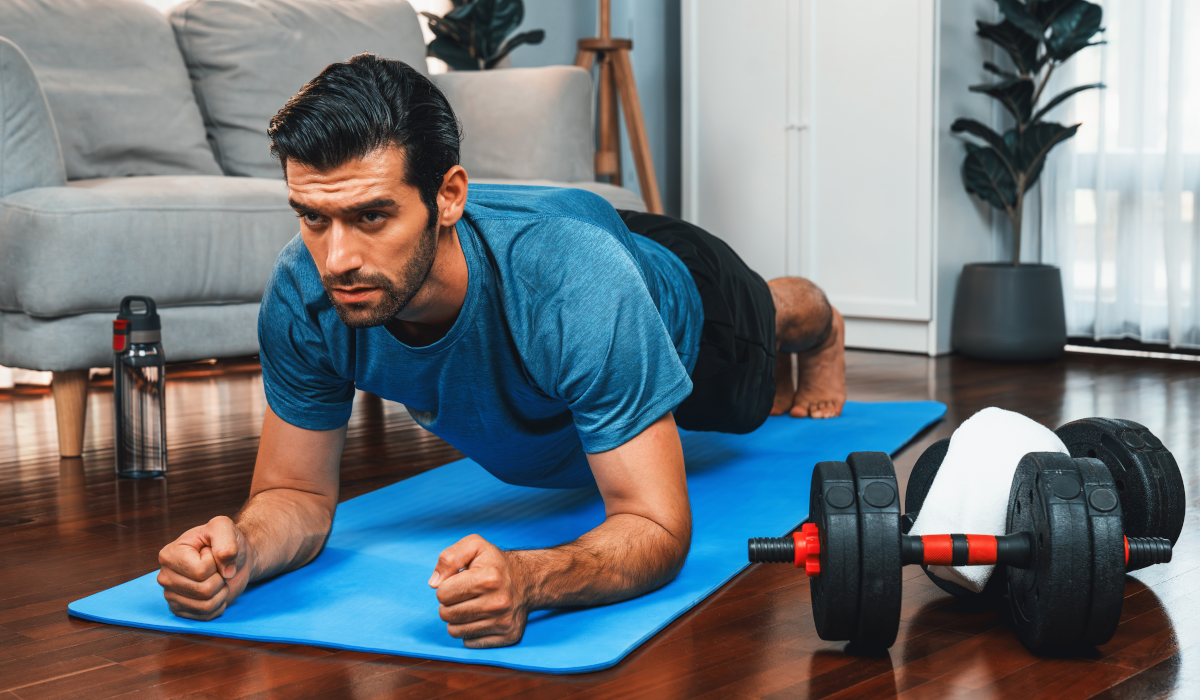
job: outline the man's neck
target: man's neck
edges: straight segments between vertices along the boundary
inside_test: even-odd
[[[396,316],[385,323],[385,328],[396,338],[407,345],[418,347],[430,345],[444,337],[453,326],[462,310],[468,288],[469,274],[464,254],[455,227],[442,227],[439,231],[435,260],[425,282],[415,296]]]

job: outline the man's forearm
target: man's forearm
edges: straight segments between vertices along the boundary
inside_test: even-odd
[[[606,604],[631,598],[659,587],[671,580],[682,567],[690,545],[690,528],[674,533],[648,518],[630,514],[614,514],[598,527],[570,543],[546,550],[514,550],[506,553],[516,564],[520,572],[529,610],[566,606]]]
[[[258,580],[298,568],[308,563],[321,552],[332,526],[331,508],[323,496],[290,489],[269,489],[256,494],[244,505],[234,520],[250,547],[251,580]]]

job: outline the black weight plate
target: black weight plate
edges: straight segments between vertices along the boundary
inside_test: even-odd
[[[1174,457],[1161,441],[1142,425],[1128,420],[1097,418],[1087,418],[1065,424],[1056,431],[1074,458],[1091,457],[1101,460],[1112,474],[1124,515],[1125,535],[1132,537],[1163,537],[1176,544],[1183,525],[1186,496],[1180,471]]]
[[[900,618],[902,571],[900,548],[900,510],[899,493],[894,467],[888,454],[881,452],[854,452],[847,457],[847,462],[855,479],[858,507],[861,582],[858,618],[852,641],[861,645],[889,647],[895,642]]]
[[[820,574],[810,579],[810,594],[814,620],[819,637],[829,641],[851,640],[856,631],[860,593],[858,511],[853,474],[846,462],[820,462],[814,468],[811,484],[809,522],[818,526],[820,543]]]
[[[905,497],[905,515],[902,520],[903,532],[907,534],[919,513],[935,478],[946,456],[951,438],[945,438],[930,445],[916,461],[908,479]],[[1001,566],[996,568],[982,592],[977,593],[959,584],[940,577],[931,572],[927,565],[922,564],[921,568],[932,582],[944,591],[960,598],[970,599],[982,596],[992,598],[1003,596],[1006,590],[1005,572]]]
[[[1116,618],[1111,617],[1115,566],[1119,573],[1123,562],[1123,542],[1120,538],[1121,518],[1117,509],[1102,513],[1087,506],[1089,492],[1110,485],[1096,463],[1076,460],[1059,453],[1029,453],[1019,462],[1010,494],[1007,532],[1030,532],[1034,547],[1033,567],[1026,569],[1007,567],[1010,621],[1019,640],[1033,652],[1106,642],[1115,628]],[[1062,498],[1054,492],[1066,494],[1066,481],[1072,481],[1079,487],[1071,498]],[[1120,611],[1120,583],[1117,584],[1116,616]],[[1056,479],[1063,480],[1055,490]]]
[[[1088,622],[1080,640],[1082,644],[1096,646],[1107,643],[1116,632],[1123,606],[1125,570],[1123,514],[1110,470],[1099,460],[1092,458],[1075,459],[1083,482],[1083,499],[1087,510],[1092,544],[1092,568],[1091,607],[1087,617]]]

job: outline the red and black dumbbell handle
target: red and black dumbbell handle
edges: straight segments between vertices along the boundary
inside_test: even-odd
[[[904,565],[914,564],[955,566],[978,565],[1006,565],[1018,568],[1029,568],[1033,566],[1033,538],[1029,533],[1019,532],[1001,536],[959,534],[914,536],[901,534],[901,558]],[[792,563],[797,567],[803,567],[809,577],[820,575],[820,534],[816,524],[806,523],[792,535],[779,538],[751,538],[748,544],[750,562]],[[1152,564],[1170,562],[1172,553],[1170,540],[1163,538],[1131,538],[1125,537],[1125,563]]]

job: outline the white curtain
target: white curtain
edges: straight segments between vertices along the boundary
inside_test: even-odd
[[[1033,255],[1062,268],[1069,335],[1100,339],[1127,338],[1182,347],[1200,347],[1200,222],[1194,214],[1195,195],[1200,189],[1200,0],[1110,0],[1103,2],[1106,45],[1080,51],[1057,72],[1047,94],[1080,83],[1104,82],[1108,89],[1088,91],[1074,97],[1049,117],[1068,124],[1082,122],[1078,135],[1053,154],[1036,189],[1040,207],[1033,207],[1026,225]]]

